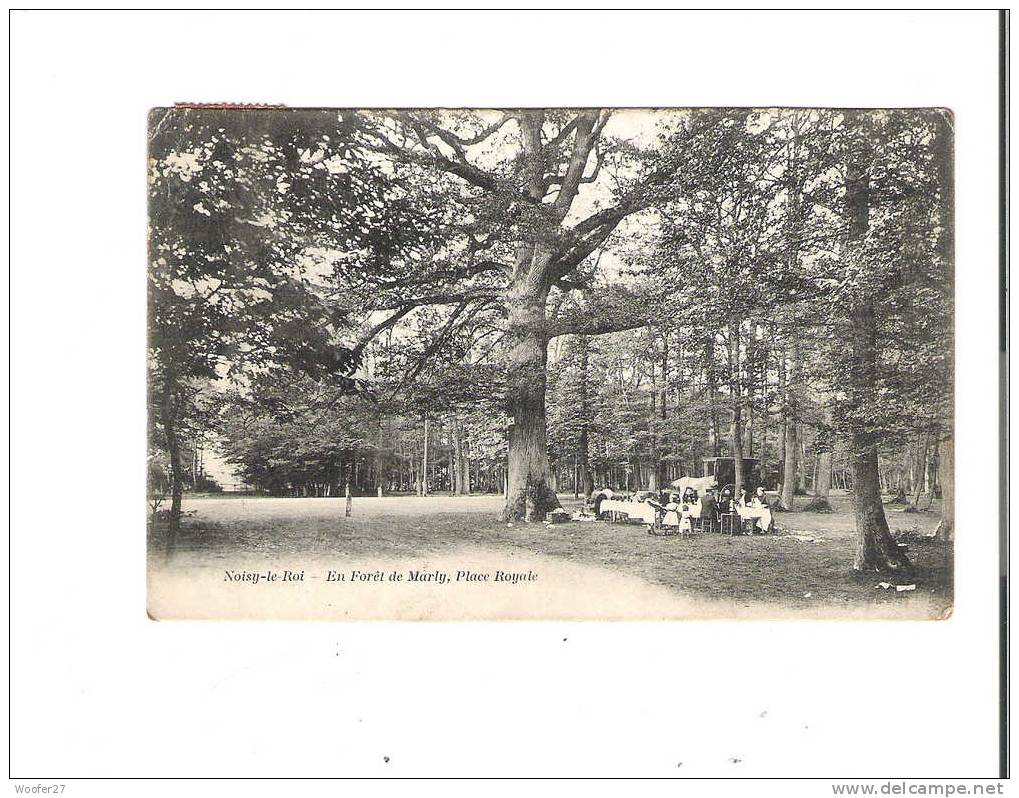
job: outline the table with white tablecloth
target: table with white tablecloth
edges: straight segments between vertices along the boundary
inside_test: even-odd
[[[758,525],[762,531],[766,531],[772,526],[772,514],[769,508],[765,506],[760,507],[735,505],[735,509],[742,520],[747,520],[754,519],[758,521]]]
[[[613,517],[624,515],[633,520],[638,520],[646,524],[654,524],[656,513],[655,507],[646,502],[642,502],[608,499],[601,501],[600,509],[603,513],[607,512],[612,513]]]
[[[655,525],[657,508],[648,502],[642,502],[613,499],[605,499],[601,502],[600,509],[602,513],[609,513],[612,520],[619,520],[623,515],[630,520],[637,521],[650,525]],[[733,508],[742,521],[754,519],[762,531],[767,531],[772,525],[772,513],[768,507],[743,506],[734,504]],[[684,514],[693,519],[700,519],[702,506],[700,502],[691,503],[677,503],[680,515]],[[681,510],[685,505],[686,511]]]
[[[604,499],[600,506],[601,512],[608,512],[613,514],[613,519],[623,514],[632,520],[638,520],[649,525],[655,525],[657,508],[648,502],[643,502],[609,499]],[[684,514],[692,518],[700,518],[702,505],[698,502],[686,504],[687,509]],[[684,506],[681,502],[677,504],[680,509]]]

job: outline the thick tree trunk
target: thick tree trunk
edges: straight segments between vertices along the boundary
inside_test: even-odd
[[[850,339],[848,343],[849,360],[847,374],[849,401],[852,414],[850,436],[854,505],[858,539],[854,565],[855,570],[875,570],[908,578],[912,577],[912,565],[890,535],[881,499],[878,465],[877,438],[866,422],[866,411],[878,401],[877,323],[872,294],[865,290],[849,301]],[[845,182],[845,205],[848,224],[845,246],[851,255],[859,255],[869,227],[871,151],[872,146],[867,112],[846,114],[846,125],[857,134],[847,163]]]
[[[955,180],[952,121],[949,115],[942,112],[935,140],[938,167],[940,232],[938,246],[946,278],[949,282],[949,292],[954,289],[955,242],[954,237],[955,198],[954,194]],[[952,380],[948,379],[947,406],[942,427],[946,432],[941,440],[941,444],[938,470],[942,495],[942,520],[937,532],[937,539],[954,542],[954,493],[955,489],[954,448],[954,421]],[[954,351],[954,328],[947,349],[950,354]]]
[[[878,465],[877,439],[860,421],[855,421],[851,440],[854,507],[858,538],[854,564],[854,570],[878,571],[908,578],[912,577],[912,565],[890,534],[882,503]],[[852,316],[851,367],[851,394],[859,411],[869,402],[875,401],[874,392],[877,371],[876,322],[873,305],[867,298],[860,298]]]
[[[469,480],[469,463],[466,455],[462,421],[454,416],[451,427],[452,449],[451,465],[452,469],[451,478],[451,490],[456,495],[466,495],[470,493]]]
[[[908,578],[912,575],[912,567],[890,534],[882,503],[878,475],[876,446],[867,434],[859,433],[854,435],[854,453],[852,464],[855,518],[858,532],[857,547],[854,562],[854,570],[877,571],[899,575]]]
[[[828,499],[830,495],[832,463],[832,454],[830,450],[818,452],[817,477],[814,494],[819,498]]]
[[[936,539],[948,542],[954,541],[954,431],[950,429],[948,434],[940,444],[940,459],[939,472],[941,480],[942,502],[941,514],[942,518],[936,533]]]
[[[513,286],[508,295],[509,316],[507,337],[510,343],[508,355],[506,396],[507,414],[510,420],[508,435],[509,470],[504,518],[508,520],[541,521],[546,513],[561,506],[551,486],[547,446],[547,432],[545,398],[546,388],[547,341],[544,330],[546,289],[525,285]]]

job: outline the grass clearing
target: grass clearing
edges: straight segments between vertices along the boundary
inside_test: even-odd
[[[952,561],[950,548],[922,537],[937,528],[937,512],[904,514],[895,506],[886,507],[890,528],[903,530],[909,556],[917,569],[916,590],[905,592],[875,587],[885,577],[852,571],[855,531],[849,495],[832,496],[833,513],[789,512],[775,514],[779,534],[738,537],[707,534],[685,539],[647,535],[644,525],[595,521],[553,525],[499,522],[500,496],[355,498],[351,518],[344,517],[344,499],[284,499],[261,497],[199,497],[185,501],[187,516],[172,566],[177,571],[220,567],[237,559],[276,561],[283,557],[321,561],[333,558],[348,560],[408,560],[479,555],[568,563],[608,575],[622,575],[686,598],[738,610],[763,606],[765,615],[781,610],[783,618],[792,610],[806,617],[856,616],[865,607],[884,617],[946,617],[952,602]],[[159,528],[150,537],[153,567],[161,567]],[[581,503],[563,496],[563,505],[571,511]],[[811,497],[798,497],[799,507]]]

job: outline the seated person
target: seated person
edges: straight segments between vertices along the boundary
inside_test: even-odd
[[[718,514],[728,514],[734,511],[733,507],[732,492],[727,488],[722,491],[722,493],[717,505]]]
[[[701,516],[702,525],[706,525],[707,530],[711,531],[715,526],[718,509],[718,505],[714,496],[714,488],[708,487],[701,502]]]
[[[749,507],[762,510],[760,516],[754,519],[754,531],[759,531],[763,534],[773,530],[774,519],[770,511],[770,506],[767,500],[764,488],[759,486],[756,491],[754,497],[750,500]]]

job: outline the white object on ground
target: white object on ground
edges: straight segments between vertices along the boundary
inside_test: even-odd
[[[600,506],[601,512],[611,512],[621,514],[625,514],[630,520],[639,520],[645,523],[653,524],[655,520],[655,516],[656,512],[653,506],[645,502],[640,502],[616,500],[603,500]]]
[[[896,592],[912,591],[916,589],[916,584],[910,584],[908,585],[896,585]]]

